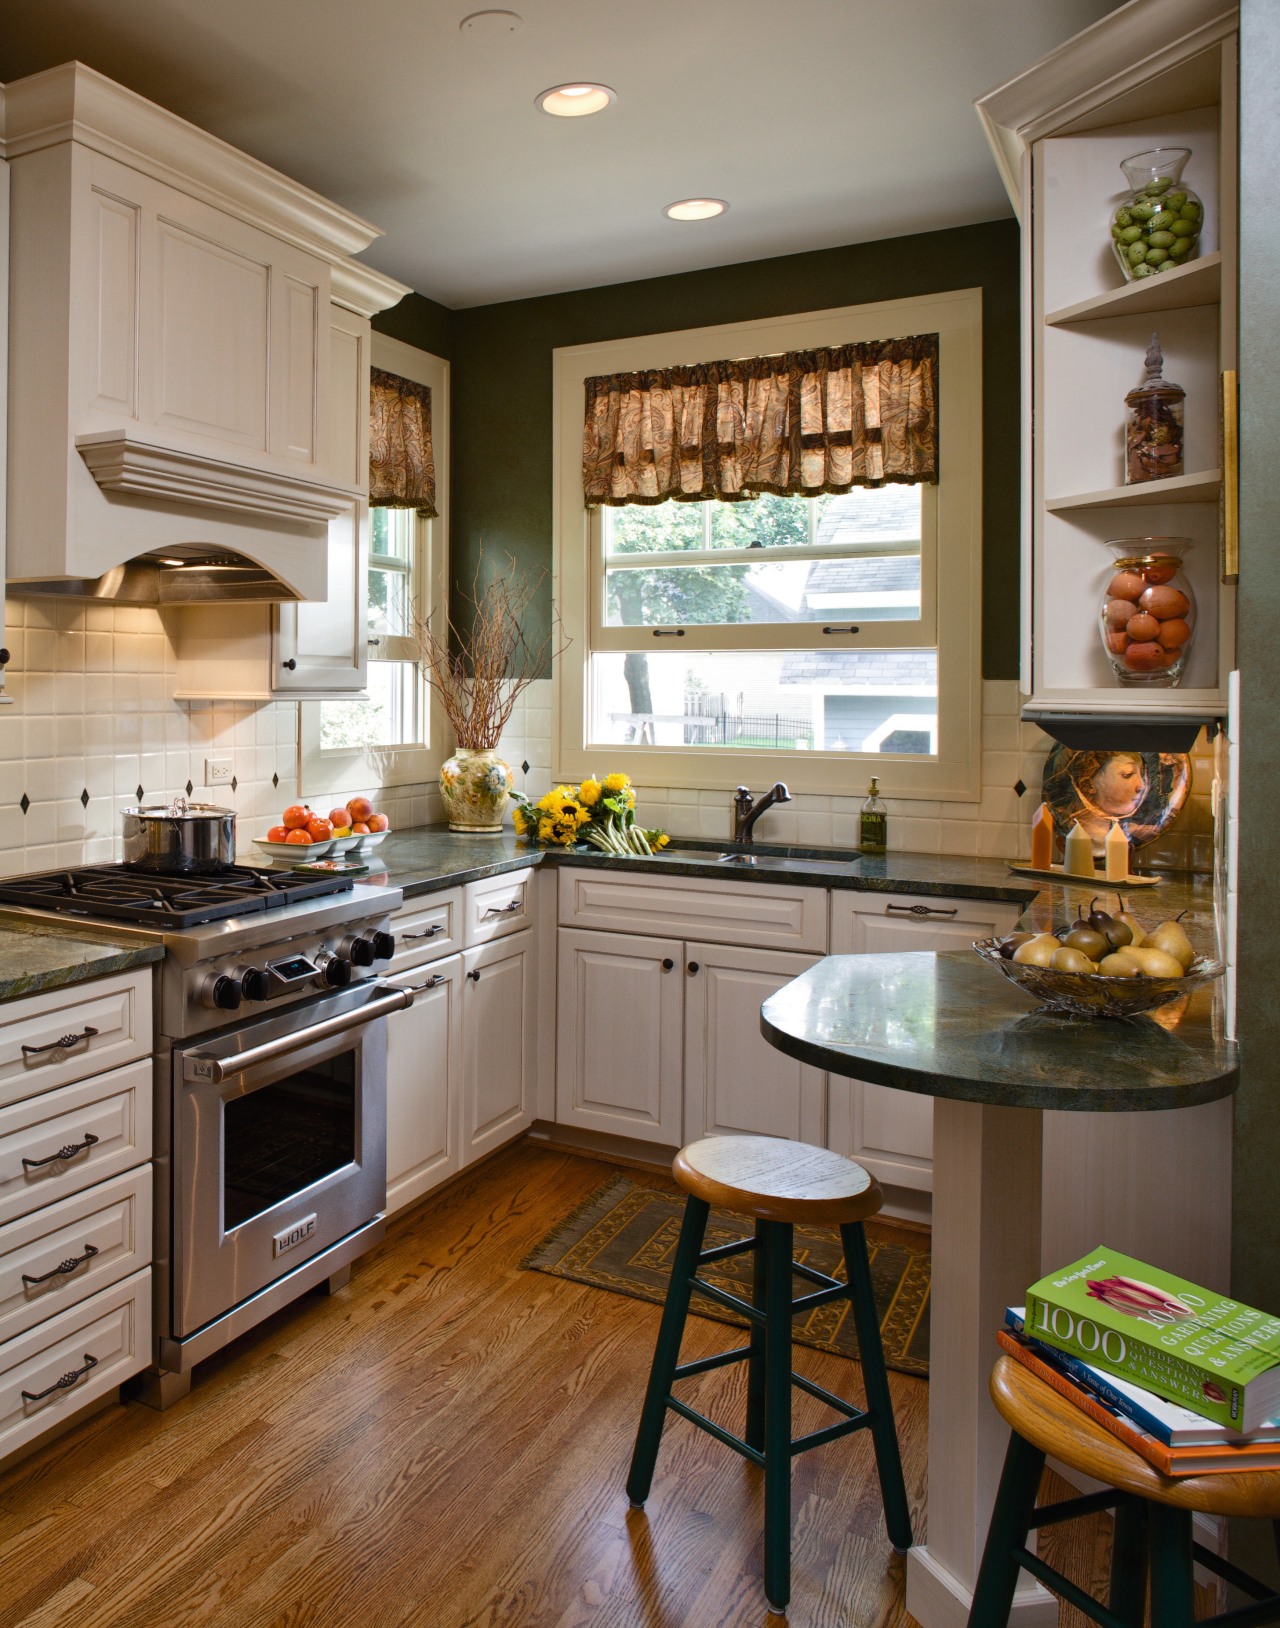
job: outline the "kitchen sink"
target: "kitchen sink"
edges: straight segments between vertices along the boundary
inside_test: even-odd
[[[792,872],[826,872],[853,864],[861,857],[857,850],[829,849],[772,844],[754,844],[748,847],[686,839],[669,845],[659,856],[683,861],[700,860],[728,869],[750,868]]]

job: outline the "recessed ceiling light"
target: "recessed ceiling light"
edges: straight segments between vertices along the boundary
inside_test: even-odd
[[[580,117],[601,111],[616,101],[616,94],[610,87],[590,82],[572,82],[547,89],[535,98],[536,104],[543,112],[559,117]]]
[[[663,213],[670,218],[676,220],[702,220],[714,217],[724,213],[729,206],[726,200],[711,198],[690,198],[674,202],[664,207]]]
[[[459,25],[460,32],[477,37],[494,37],[512,34],[522,26],[523,19],[520,15],[508,10],[493,9],[479,11],[463,18]]]

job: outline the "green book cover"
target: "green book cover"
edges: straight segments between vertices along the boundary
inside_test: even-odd
[[[1028,1290],[1025,1329],[1029,1335],[1104,1370],[1121,1375],[1220,1424],[1247,1431],[1265,1422],[1280,1400],[1280,1320],[1101,1245],[1084,1258],[1044,1277]]]

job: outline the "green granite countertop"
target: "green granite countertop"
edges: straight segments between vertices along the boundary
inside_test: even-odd
[[[69,929],[0,912],[0,1002],[103,977],[163,959],[164,949],[160,943],[140,943],[135,937],[113,936],[108,928],[89,931],[81,924]]]
[[[913,1092],[1000,1105],[1046,1109],[1135,1111],[1192,1106],[1231,1094],[1237,1085],[1238,1049],[1223,1033],[1220,1003],[1211,986],[1157,1015],[1118,1021],[1080,1019],[1037,1013],[1028,997],[967,951],[827,956],[763,1002],[760,1029],[778,1049],[818,1068]]]

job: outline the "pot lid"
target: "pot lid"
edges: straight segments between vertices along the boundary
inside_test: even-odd
[[[162,820],[185,819],[206,821],[229,817],[234,820],[237,811],[222,806],[200,803],[189,803],[185,795],[179,794],[169,804],[137,805],[124,808],[121,815],[144,820]]]

